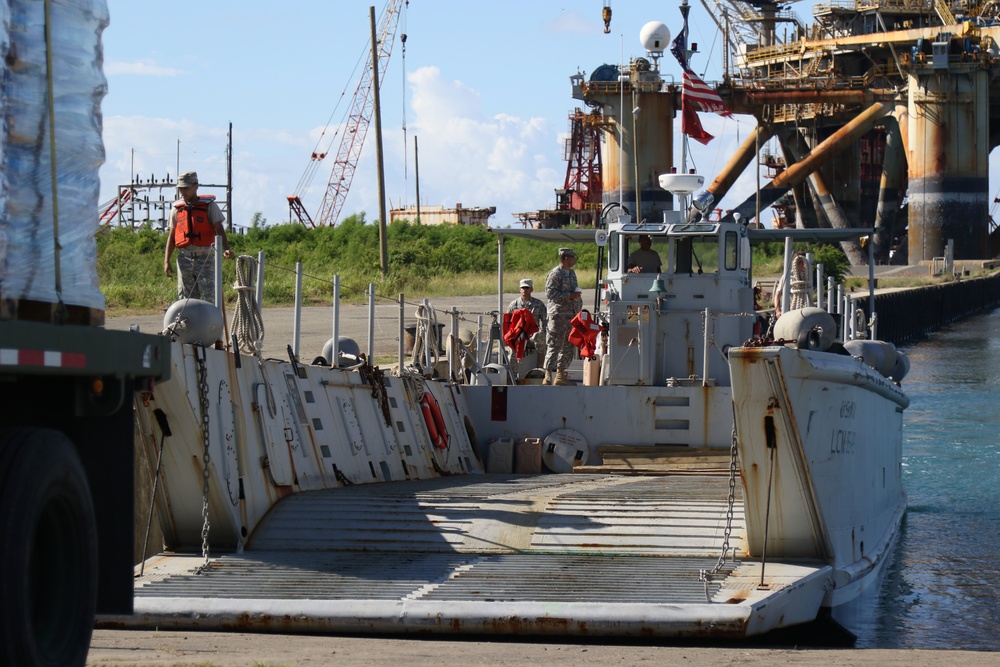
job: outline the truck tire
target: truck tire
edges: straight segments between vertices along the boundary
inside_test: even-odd
[[[25,666],[48,665],[84,665],[92,633],[97,593],[97,542],[95,517],[86,474],[74,446],[63,433],[46,429],[1,429],[0,434],[0,664]]]

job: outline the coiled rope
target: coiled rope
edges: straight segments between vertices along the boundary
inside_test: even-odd
[[[257,261],[253,256],[242,255],[237,258],[236,267],[236,282],[233,286],[237,293],[237,302],[233,318],[232,329],[236,338],[236,343],[240,350],[256,357],[265,389],[268,411],[272,419],[277,414],[275,398],[263,366],[263,351],[264,327],[261,313],[255,298],[256,291],[253,279],[257,272]]]
[[[790,273],[790,303],[789,310],[796,310],[811,306],[811,285],[810,276],[804,263],[800,265],[798,262],[795,262]]]
[[[233,287],[237,294],[237,301],[232,324],[232,329],[236,336],[239,349],[246,354],[257,354],[263,351],[264,328],[261,314],[255,299],[255,287],[253,280],[257,270],[257,260],[250,255],[242,255],[237,258],[236,267],[236,282]]]
[[[439,330],[436,313],[433,309],[420,304],[415,311],[416,323],[413,348],[411,358],[413,364],[422,368],[427,372],[431,372],[439,360],[439,351],[440,347]],[[425,368],[427,352],[429,352],[431,359],[429,368]]]

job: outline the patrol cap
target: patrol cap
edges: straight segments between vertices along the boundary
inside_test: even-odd
[[[519,284],[520,289],[521,288],[526,288],[533,289],[533,283],[531,279],[522,279]]]
[[[195,186],[199,184],[197,173],[192,171],[182,173],[178,178],[177,185],[179,187],[184,187]]]
[[[577,257],[576,252],[572,248],[568,248],[562,247],[564,248],[559,248],[559,258],[568,257]]]

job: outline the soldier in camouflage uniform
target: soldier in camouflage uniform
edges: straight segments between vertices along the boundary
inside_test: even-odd
[[[539,330],[532,335],[525,350],[530,351],[533,347],[536,353],[536,362],[539,366],[543,364],[545,359],[546,345],[547,310],[545,304],[540,300],[532,296],[533,288],[533,280],[525,278],[519,282],[520,296],[509,303],[506,313],[510,313],[522,309],[528,309],[534,318]],[[520,368],[522,360],[511,358],[511,369],[519,379],[523,379],[523,374],[531,368]]]
[[[582,300],[582,295],[578,289],[577,277],[573,268],[577,260],[575,251],[570,248],[559,248],[559,264],[548,273],[546,280],[546,295],[548,302],[548,315],[547,352],[544,365],[546,372],[543,384],[568,386],[572,384],[566,376],[566,371],[572,359],[575,348],[568,340],[572,319],[578,311]]]
[[[175,202],[171,210],[167,244],[165,249],[164,272],[168,277],[172,275],[171,257],[177,249],[178,299],[194,298],[214,303],[215,299],[213,248],[216,237],[220,237],[223,247],[223,256],[231,260],[235,255],[230,248],[224,225],[225,217],[220,208],[214,201],[214,196],[198,196],[199,180],[196,172],[185,172],[178,177],[177,185],[181,198]]]

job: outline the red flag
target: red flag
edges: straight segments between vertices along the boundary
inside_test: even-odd
[[[682,95],[682,103],[692,105],[696,110],[715,113],[728,117],[732,115],[731,111],[726,106],[720,96],[691,70],[685,70],[683,74]]]
[[[682,133],[706,145],[715,137],[705,131],[702,126],[693,105],[684,102],[682,97]]]
[[[682,98],[681,102],[682,110],[682,132],[705,145],[715,138],[704,130],[697,115],[697,111],[702,111],[716,113],[729,118],[732,114],[719,95],[699,77],[689,66],[683,50],[686,43],[686,37],[687,25],[673,41],[671,52],[683,69]]]

